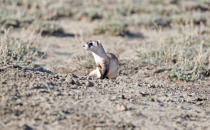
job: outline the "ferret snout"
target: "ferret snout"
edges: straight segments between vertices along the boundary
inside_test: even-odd
[[[88,45],[89,44],[85,44],[84,43],[83,48],[87,50],[89,48]]]

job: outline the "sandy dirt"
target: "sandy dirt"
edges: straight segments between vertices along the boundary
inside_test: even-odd
[[[136,32],[136,37],[120,37],[92,36],[90,32],[95,25],[95,23],[84,24],[83,21],[77,22],[66,19],[59,21],[67,35],[60,37],[51,36],[39,38],[36,46],[40,48],[48,54],[47,58],[36,62],[42,66],[31,69],[23,68],[16,66],[11,66],[0,64],[0,102],[0,129],[22,129],[26,130],[39,129],[82,129],[86,130],[93,129],[105,129],[109,130],[124,129],[143,129],[163,129],[167,130],[172,129],[200,129],[205,130],[210,129],[210,87],[209,78],[194,82],[184,82],[168,78],[165,73],[158,74],[154,73],[156,67],[145,64],[137,59],[138,50],[138,46],[143,46],[146,40],[155,40],[158,34],[150,36],[151,32],[135,29],[131,32]],[[83,42],[90,39],[100,39],[104,44],[105,49],[118,55],[120,62],[120,76],[115,80],[101,79],[91,79],[86,76],[90,69],[87,69],[76,63],[71,58],[76,55],[85,56],[88,54],[82,48]],[[14,36],[19,37],[18,32],[13,32]]]
[[[13,66],[9,66],[1,65],[0,73],[1,73],[0,81],[1,85],[1,103],[0,107],[1,113],[0,129],[5,129],[66,129],[209,129],[210,115],[209,88],[210,84],[206,82],[182,84],[178,84],[174,81],[160,80],[160,76],[153,76],[151,72],[151,68],[146,67],[136,61],[122,61],[121,66],[120,75],[116,80],[112,81],[107,79],[103,80],[89,79],[85,76],[79,76],[72,74],[58,74],[42,69],[44,68],[26,69]]]

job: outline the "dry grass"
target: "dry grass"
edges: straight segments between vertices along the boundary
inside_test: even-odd
[[[31,27],[33,31],[34,30],[36,33],[40,33],[42,36],[47,35],[63,34],[64,32],[63,28],[57,24],[51,21],[35,21],[32,25]]]
[[[0,54],[1,56],[0,61],[6,64],[18,65],[19,66],[23,67],[32,65],[32,62],[36,60],[36,58],[43,58],[47,55],[46,54],[40,51],[35,47],[32,44],[33,41],[22,40],[9,37],[8,32],[8,31],[3,32],[6,33],[1,37],[0,38]]]
[[[208,11],[210,10],[207,5],[209,4],[207,0],[203,0],[199,2],[195,1],[173,1],[169,0],[161,1],[154,0],[144,1],[135,1],[127,2],[122,0],[113,2],[110,4],[106,1],[91,1],[57,0],[59,1],[51,0],[45,0],[43,1],[39,0],[35,1],[27,0],[18,0],[10,1],[12,0],[1,1],[2,5],[0,12],[5,12],[0,14],[0,24],[2,25],[19,27],[19,24],[32,21],[41,20],[56,20],[65,17],[74,18],[77,20],[81,20],[85,18],[89,20],[101,20],[102,22],[111,21],[122,21],[130,26],[141,26],[152,27],[156,26],[165,27],[170,27],[170,25],[175,23],[182,24],[189,24],[192,20],[196,24],[208,24],[208,20],[209,15]]]
[[[210,40],[209,33],[204,33],[206,29],[191,27],[185,27],[181,29],[179,33],[175,34],[172,36],[160,41],[155,43],[155,47],[152,47],[152,50],[147,50],[146,52],[142,53],[139,55],[141,59],[143,59],[149,63],[152,64],[159,66],[156,72],[157,73],[165,71],[169,71],[169,76],[171,77],[175,77],[181,80],[188,81],[192,81],[204,78],[205,77],[209,76],[210,68]]]
[[[128,32],[127,25],[122,22],[118,21],[109,21],[102,23],[96,28],[94,30],[93,34],[107,34],[115,36],[125,36]]]

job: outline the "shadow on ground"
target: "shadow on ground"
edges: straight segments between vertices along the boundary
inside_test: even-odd
[[[74,38],[76,35],[72,33],[58,32],[60,33],[51,33],[53,34],[47,33],[43,34],[43,36],[51,36],[63,38],[66,37],[70,37]]]
[[[145,37],[142,33],[138,32],[139,33],[134,33],[129,31],[126,36],[126,37],[133,38],[144,39]]]

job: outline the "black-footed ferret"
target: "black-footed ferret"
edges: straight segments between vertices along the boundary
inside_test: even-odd
[[[115,79],[118,76],[119,64],[118,58],[113,54],[111,53],[106,53],[102,45],[99,40],[95,41],[90,41],[83,45],[84,49],[85,49],[92,52],[92,54],[94,57],[94,58],[96,65],[96,69],[90,72],[89,75],[89,76],[96,77],[102,79],[107,78],[111,79]]]

